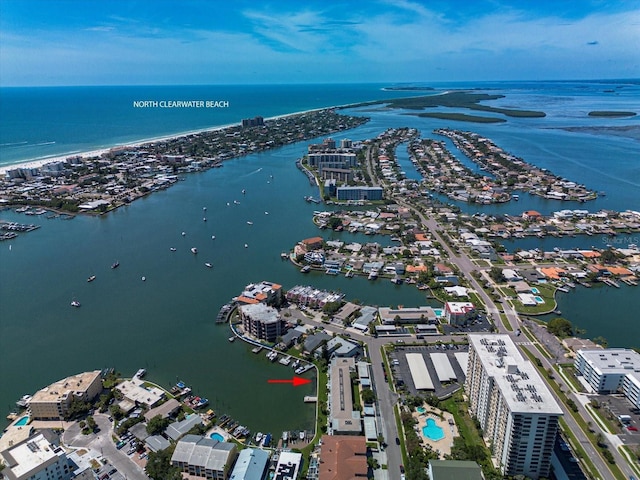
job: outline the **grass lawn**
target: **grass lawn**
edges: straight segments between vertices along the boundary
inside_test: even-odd
[[[541,297],[545,302],[532,306],[524,306],[518,301],[514,301],[514,306],[519,314],[532,315],[539,315],[551,312],[556,309],[557,305],[555,298],[555,292],[556,288],[550,284],[539,284],[534,287],[540,292],[534,295]]]

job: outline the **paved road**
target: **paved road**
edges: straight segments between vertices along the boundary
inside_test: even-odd
[[[433,218],[428,218],[418,211],[412,205],[401,202],[400,203],[416,212],[424,225],[428,228],[430,232],[440,243],[449,256],[450,261],[458,267],[462,275],[468,280],[487,307],[487,311],[491,316],[499,332],[510,335],[516,344],[523,340],[516,337],[515,331],[523,325],[516,311],[504,299],[502,303],[503,311],[506,316],[513,331],[507,329],[500,315],[500,311],[492,300],[471,274],[471,272],[478,269],[466,254],[454,252],[438,233],[439,225]],[[607,463],[596,450],[585,433],[571,415],[564,405],[557,397],[551,388],[552,393],[564,411],[564,418],[570,430],[576,437],[595,466],[603,480],[615,478]],[[627,477],[634,474],[616,448],[610,448],[618,465]],[[541,360],[545,369],[552,368],[557,361],[556,357],[552,363],[535,348],[531,346],[528,350]],[[592,418],[576,398],[573,399],[579,407],[579,413],[587,422]],[[565,392],[571,392],[571,388],[560,375],[556,375],[556,379]],[[553,348],[553,342],[558,343],[554,336],[554,340],[546,339],[551,351],[557,354],[557,349]]]
[[[65,445],[77,448],[90,448],[104,456],[127,480],[148,480],[147,476],[143,470],[127,456],[125,449],[117,450],[112,438],[113,433],[112,424],[108,419],[107,415],[96,413],[94,418],[100,430],[98,434],[83,435],[79,427],[78,422],[74,422],[63,434],[62,439]]]

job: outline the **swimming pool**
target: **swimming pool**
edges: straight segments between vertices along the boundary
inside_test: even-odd
[[[18,426],[23,426],[27,424],[29,420],[29,418],[28,416],[24,416],[13,425]]]
[[[225,441],[224,440],[224,438],[221,434],[217,433],[212,433],[210,436],[211,439],[217,440],[221,442]]]
[[[439,317],[443,317],[444,315],[444,311],[443,309],[435,308],[433,310],[436,316]]]
[[[534,296],[535,301],[539,304],[541,304],[545,303],[544,299],[539,296]]]
[[[426,412],[426,408],[425,408],[421,406],[417,407],[416,406],[416,411],[421,414],[424,414]]]
[[[531,290],[532,293],[537,295],[538,294],[540,293],[539,289],[535,288],[537,287],[532,287]]]
[[[439,426],[438,426],[433,418],[428,418],[426,421],[426,425],[422,429],[422,434],[427,438],[433,441],[438,441],[444,438],[444,430]]]

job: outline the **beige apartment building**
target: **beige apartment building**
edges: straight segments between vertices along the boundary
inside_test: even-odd
[[[494,462],[504,475],[522,475],[534,479],[548,477],[552,451],[558,428],[558,421],[563,412],[533,365],[522,356],[509,336],[498,334],[469,334],[470,349],[465,389],[470,401],[470,413],[478,419],[486,441],[491,449]]]
[[[55,420],[64,419],[74,398],[84,402],[94,399],[102,390],[101,370],[95,370],[74,375],[58,381],[42,389],[35,393],[29,403],[29,409],[31,418],[35,420]]]

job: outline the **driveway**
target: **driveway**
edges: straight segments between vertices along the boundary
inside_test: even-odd
[[[64,445],[73,448],[82,448],[91,449],[97,452],[118,470],[123,476],[129,480],[149,480],[143,469],[139,466],[128,456],[124,450],[117,450],[112,438],[114,434],[111,423],[108,419],[107,414],[94,414],[94,418],[100,430],[97,434],[83,435],[79,426],[79,422],[75,422],[68,427],[63,434],[62,439]]]

